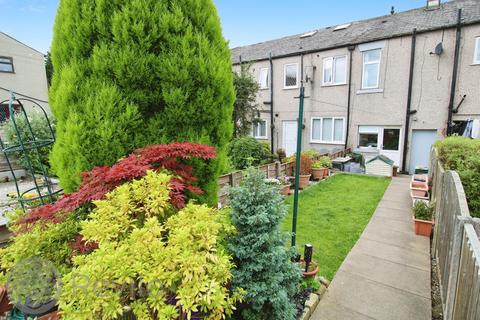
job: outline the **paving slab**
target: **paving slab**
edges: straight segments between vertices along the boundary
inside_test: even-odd
[[[431,320],[430,279],[430,244],[428,238],[415,235],[411,213],[411,200],[409,194],[410,176],[400,176],[393,179],[366,228],[358,241],[347,256],[334,278],[327,292],[312,316],[313,320],[373,319],[380,320],[405,320],[409,319]]]

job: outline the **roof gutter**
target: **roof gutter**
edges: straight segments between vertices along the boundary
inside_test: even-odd
[[[453,127],[452,118],[454,110],[454,103],[456,90],[456,86],[458,74],[458,67],[460,47],[461,37],[461,19],[462,9],[458,9],[458,13],[456,31],[456,37],[454,57],[452,76],[451,87],[450,92],[450,96],[448,108],[447,132],[447,136],[451,135]]]
[[[411,52],[410,61],[409,78],[407,98],[406,114],[404,134],[403,152],[402,165],[402,170],[405,174],[408,171],[406,166],[408,149],[408,141],[410,129],[410,117],[412,113],[411,110],[411,105],[413,85],[413,77],[415,60],[416,38],[417,34],[417,30],[413,29],[412,37],[411,42]]]

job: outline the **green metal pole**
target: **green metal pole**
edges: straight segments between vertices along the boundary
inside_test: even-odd
[[[299,104],[299,110],[297,130],[297,148],[296,153],[295,176],[294,201],[293,212],[292,232],[292,236],[291,243],[292,247],[295,247],[296,243],[296,230],[297,226],[298,206],[299,182],[300,165],[301,149],[302,133],[303,129],[303,118],[304,100],[305,96],[303,82],[300,89]]]

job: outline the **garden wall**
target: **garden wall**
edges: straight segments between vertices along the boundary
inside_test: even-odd
[[[228,203],[228,188],[232,186],[238,186],[243,178],[243,171],[236,171],[219,177],[219,192],[218,196],[220,204],[223,206]],[[293,176],[294,172],[295,162],[293,161],[283,163],[277,162],[262,165],[257,168],[265,173],[267,178],[278,178],[286,176]],[[327,153],[319,155],[318,157],[324,156],[328,156],[332,159],[343,157],[347,154],[351,152],[351,149],[346,149],[331,154]]]
[[[465,194],[460,178],[456,171],[445,171],[437,158],[436,150],[432,149],[431,156],[430,173],[432,181],[432,201],[436,202],[435,225],[433,240],[433,253],[437,261],[441,295],[445,320],[458,319],[464,320],[473,319],[480,319],[480,238],[480,219],[472,218],[469,211]]]

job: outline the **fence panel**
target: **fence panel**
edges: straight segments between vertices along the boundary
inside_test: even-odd
[[[470,215],[463,187],[457,173],[453,171],[445,171],[437,159],[436,153],[432,151],[430,172],[433,183],[432,188],[432,200],[436,201],[435,226],[433,241],[433,251],[437,260],[440,287],[444,311],[444,319],[449,320],[476,320],[480,319],[480,275],[479,271],[480,261],[480,245],[479,234],[480,224],[478,219],[473,219]]]

